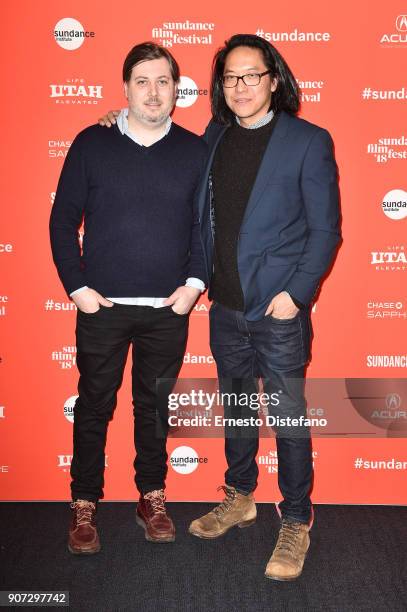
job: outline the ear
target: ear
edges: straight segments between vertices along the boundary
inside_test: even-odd
[[[275,92],[277,88],[278,84],[278,78],[276,77],[273,78],[271,82],[271,88],[270,86],[271,92]]]
[[[124,90],[124,94],[127,99],[128,99],[128,86],[127,82],[124,82],[123,86]]]

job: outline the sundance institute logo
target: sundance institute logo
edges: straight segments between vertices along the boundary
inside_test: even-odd
[[[70,397],[65,401],[63,409],[64,415],[67,420],[71,423],[75,422],[74,421],[74,409],[76,401],[79,396],[75,395]]]
[[[399,189],[394,189],[385,195],[382,201],[382,208],[385,215],[390,218],[394,220],[399,220],[404,219],[407,215],[407,192],[403,190]]]
[[[178,86],[178,91],[177,95],[176,106],[179,107],[184,108],[192,106],[197,100],[199,95],[208,95],[208,89],[199,89],[196,83],[189,77],[185,76],[181,76]]]
[[[53,34],[54,34],[55,40],[60,47],[66,50],[76,50],[81,46],[86,38],[92,38],[95,36],[95,32],[91,31],[85,31],[81,23],[75,19],[71,18],[62,18],[55,26]]]
[[[185,475],[191,473],[196,470],[199,464],[208,462],[208,457],[199,457],[195,449],[187,446],[181,446],[174,449],[170,457],[170,465],[177,473]]]

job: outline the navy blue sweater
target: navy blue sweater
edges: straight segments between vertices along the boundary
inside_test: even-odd
[[[194,197],[206,156],[206,146],[199,137],[173,123],[168,135],[149,147],[142,147],[120,132],[117,126],[109,129],[98,126],[88,127],[76,137],[66,158],[59,181],[50,221],[51,247],[58,272],[67,294],[85,285],[106,296],[125,297],[164,297],[169,295],[189,277],[195,277],[207,282],[199,229],[199,219]],[[78,241],[78,229],[84,217],[85,234],[82,255]]]

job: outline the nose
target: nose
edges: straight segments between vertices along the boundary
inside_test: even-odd
[[[157,85],[154,81],[150,81],[149,92],[150,95],[155,96],[157,95],[157,91],[158,91]]]
[[[235,87],[236,91],[239,92],[245,91],[247,88],[247,87],[242,78],[240,78],[237,83]]]

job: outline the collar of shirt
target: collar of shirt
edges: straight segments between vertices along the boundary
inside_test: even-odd
[[[274,115],[274,114],[273,110],[270,110],[266,115],[261,118],[256,122],[255,123],[248,126],[242,126],[248,129],[254,129],[259,128],[269,123],[272,119]],[[235,117],[236,121],[238,125],[241,125],[240,119],[236,116]]]
[[[123,108],[125,109],[121,109],[120,113],[116,119],[117,125],[121,133],[122,134],[127,136],[140,146],[144,146],[142,142],[139,140],[135,134],[129,131],[128,120],[128,108]],[[155,141],[157,142],[163,138],[168,134],[172,124],[172,120],[169,116],[166,122],[164,131],[160,137]]]

